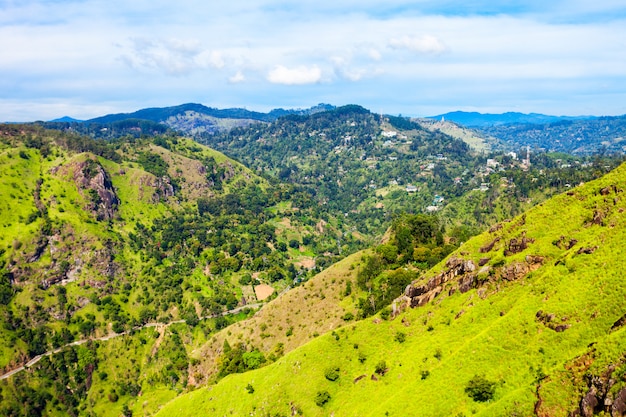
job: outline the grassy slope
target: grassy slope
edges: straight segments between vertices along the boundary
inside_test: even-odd
[[[247,346],[254,346],[266,354],[276,350],[280,343],[284,352],[289,352],[302,345],[319,335],[337,328],[345,323],[342,317],[348,312],[354,313],[354,296],[345,296],[346,283],[350,281],[355,289],[357,269],[353,267],[362,256],[362,252],[357,252],[323,271],[305,283],[282,294],[265,306],[251,318],[234,324],[217,334],[204,346],[193,355],[200,360],[190,373],[194,384],[204,382],[216,372],[216,360],[220,353],[225,339],[233,346],[243,343]]]
[[[307,415],[363,416],[396,415],[533,415],[538,383],[543,382],[541,393],[545,415],[566,415],[575,408],[581,389],[569,368],[590,352],[589,344],[596,342],[595,351],[585,368],[601,367],[620,358],[624,350],[624,328],[610,332],[611,326],[625,313],[622,277],[626,262],[622,256],[626,227],[623,213],[626,208],[623,191],[626,187],[626,166],[622,166],[605,177],[573,190],[572,195],[561,195],[527,212],[524,222],[519,216],[498,232],[483,234],[467,242],[455,255],[474,260],[490,255],[492,266],[522,262],[527,254],[545,256],[542,267],[515,282],[507,282],[494,277],[480,288],[463,294],[443,295],[424,307],[409,310],[390,322],[369,319],[356,324],[349,324],[337,332],[339,339],[328,333],[281,358],[276,364],[248,373],[229,376],[216,385],[197,390],[166,405],[158,415],[263,415],[267,412],[289,415],[296,409]],[[473,402],[463,391],[471,377],[481,374],[498,383],[493,401],[484,403]],[[536,241],[521,253],[507,258],[502,253],[505,243],[523,233]],[[570,325],[566,331],[556,332],[535,317],[539,311],[555,314],[554,322]],[[340,367],[340,378],[333,383],[324,378],[324,370],[332,366]],[[372,379],[376,363],[386,360],[388,372],[376,381]],[[331,400],[321,408],[315,404],[316,393],[323,390],[330,392]],[[489,254],[481,254],[477,250],[497,236],[503,238]],[[562,236],[579,240],[570,250],[553,244]],[[598,246],[593,254],[578,254],[578,249]],[[396,332],[406,333],[406,340],[403,344],[394,340]],[[618,191],[603,195],[600,190],[614,184]],[[600,225],[590,222],[599,213],[604,214]],[[245,388],[249,383],[255,388],[250,395]],[[367,358],[363,363],[357,359],[360,352]],[[441,263],[433,272],[444,269]]]
[[[476,132],[452,122],[446,121],[443,122],[439,121],[433,121],[428,119],[424,120],[419,120],[419,122],[428,129],[432,131],[440,131],[453,137],[461,140],[468,144],[473,150],[480,152],[485,152],[489,151],[491,147],[489,142],[483,137]]]

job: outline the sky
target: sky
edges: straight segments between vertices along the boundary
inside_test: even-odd
[[[429,116],[457,110],[497,113],[511,111],[566,115],[626,115],[626,0],[528,0],[522,1],[452,0],[229,0],[0,0],[0,121],[51,120],[65,115],[81,119],[151,107],[164,107],[193,102],[216,108],[238,107],[265,112],[275,108],[307,108],[324,102],[332,105],[359,104],[374,112],[407,116]]]

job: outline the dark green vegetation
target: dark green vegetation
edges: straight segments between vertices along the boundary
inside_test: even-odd
[[[487,114],[475,112],[456,111],[432,117],[432,119],[444,119],[470,127],[474,127],[485,128],[495,126],[518,124],[543,124],[574,120],[585,120],[596,119],[592,116],[556,116],[534,113],[527,114],[516,112],[508,112],[501,114]]]
[[[376,115],[361,107],[352,105],[307,116],[286,116],[271,124],[259,124],[244,128],[235,128],[223,134],[201,135],[199,140],[237,159],[263,175],[308,188],[322,209],[332,213],[344,213],[344,223],[367,234],[382,234],[396,214],[435,211],[462,196],[457,206],[440,214],[441,223],[447,226],[469,226],[472,234],[491,223],[517,214],[555,192],[588,180],[607,170],[603,166],[615,167],[617,162],[593,161],[593,169],[580,169],[580,164],[591,160],[578,159],[568,170],[554,161],[560,157],[533,154],[530,170],[521,170],[521,161],[501,154],[474,154],[466,143],[436,130],[432,131],[407,118]],[[488,166],[488,159],[496,162]]]
[[[210,134],[219,132],[240,126],[246,126],[256,122],[271,122],[280,117],[291,114],[307,115],[334,108],[333,106],[322,104],[303,110],[292,110],[276,109],[266,113],[255,112],[240,108],[226,109],[211,108],[200,104],[189,103],[172,107],[143,109],[132,113],[112,114],[84,121],[68,120],[62,120],[41,123],[45,128],[76,132],[95,138],[116,138],[127,135],[136,137],[148,135],[163,134],[172,129],[189,135]]]
[[[175,399],[160,411],[158,416],[231,415],[286,415],[397,416],[412,415],[555,416],[584,415],[622,416],[626,410],[626,342],[623,272],[626,267],[623,251],[626,234],[626,164],[600,179],[569,190],[510,220],[496,224],[488,231],[471,239],[415,281],[393,302],[394,310],[386,320],[380,316],[349,324],[315,339],[268,366],[243,374],[229,375],[208,390],[199,389]],[[420,245],[419,228],[412,228],[414,248]],[[248,383],[255,387],[254,396],[241,394]]]
[[[534,150],[541,150],[551,152],[564,152],[580,155],[626,153],[625,137],[626,133],[626,116],[618,116],[616,117],[602,117],[584,120],[565,120],[539,124],[529,123],[517,123],[483,127],[479,130],[487,135],[493,136],[501,140],[506,147],[513,149],[529,145]]]
[[[172,136],[136,139],[131,136],[107,142],[33,126],[9,125],[0,129],[0,189],[3,195],[0,204],[0,323],[0,368],[8,371],[40,354],[84,338],[97,338],[134,329],[140,333],[120,338],[134,352],[123,359],[132,361],[124,366],[121,357],[111,359],[111,341],[96,342],[91,348],[91,359],[76,363],[61,358],[81,354],[87,345],[70,347],[33,365],[29,372],[16,375],[2,385],[2,415],[73,414],[100,414],[111,402],[117,412],[141,391],[168,399],[187,384],[187,369],[192,361],[186,351],[202,344],[207,336],[252,312],[248,308],[237,316],[219,317],[225,311],[256,302],[253,286],[263,283],[272,285],[277,292],[312,276],[316,269],[363,244],[358,239],[347,235],[338,248],[335,236],[342,234],[341,223],[327,216],[321,226],[306,191],[290,184],[269,183],[223,155],[184,139]],[[155,334],[139,328],[148,323],[169,323],[179,320],[186,321]],[[311,260],[322,254],[312,265],[302,266],[302,259]],[[32,406],[22,407],[36,390]],[[122,387],[108,393],[109,387]]]

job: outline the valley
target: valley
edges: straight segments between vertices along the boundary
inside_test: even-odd
[[[617,413],[624,402],[621,289],[619,278],[625,189],[622,154],[596,151],[574,153],[527,150],[525,141],[508,142],[456,124],[375,114],[362,107],[321,105],[305,110],[260,113],[186,105],[104,117],[85,122],[68,121],[0,125],[0,321],[1,415],[406,415],[405,404],[420,415],[566,415],[571,412]]]

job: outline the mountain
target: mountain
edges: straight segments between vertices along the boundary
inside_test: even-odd
[[[74,123],[81,123],[84,121],[67,116],[63,116],[63,117],[52,120],[49,122],[55,122]]]
[[[470,247],[470,237],[545,200],[549,196],[602,175],[617,163],[615,158],[533,154],[531,165],[510,155],[476,153],[464,142],[409,118],[375,115],[360,106],[346,106],[309,115],[288,115],[273,121],[199,137],[225,154],[185,138],[165,126],[149,120],[127,119],[104,125],[58,123],[59,130],[46,130],[43,123],[0,125],[0,301],[0,415],[153,415],[167,401],[192,388],[238,377],[231,375],[257,369],[269,369],[283,358],[314,346],[327,332],[337,342],[345,336],[339,327],[376,320],[382,329],[393,314],[389,304],[450,253]],[[349,345],[359,362],[372,364],[373,352],[355,352],[364,342]],[[75,126],[88,127],[99,139],[78,134]],[[327,380],[342,381],[342,374],[333,367]],[[394,344],[413,340],[406,335],[393,335]],[[490,265],[498,269],[502,260],[494,259]],[[245,395],[259,389],[255,382]],[[390,341],[378,340],[381,350]]]
[[[123,121],[136,120],[145,120],[166,125],[173,129],[186,134],[195,135],[202,133],[214,133],[238,126],[246,126],[253,123],[273,121],[280,117],[292,114],[301,115],[307,115],[335,108],[327,104],[322,104],[306,109],[294,109],[290,110],[280,109],[275,109],[267,113],[251,111],[242,108],[220,109],[208,107],[201,104],[189,103],[176,106],[160,108],[148,108],[129,113],[112,114],[88,120],[83,123],[98,125],[105,125]]]
[[[616,116],[614,117],[601,117],[589,119],[567,120],[540,124],[518,123],[503,125],[485,126],[478,129],[484,135],[499,139],[504,148],[518,149],[529,145],[534,151],[562,152],[581,155],[604,154],[626,154],[626,116]]]
[[[626,233],[625,210],[626,164],[600,179],[570,190],[510,220],[493,225],[490,230],[470,240],[406,288],[404,295],[393,302],[393,309],[373,318],[348,324],[311,341],[269,365],[253,371],[228,376],[206,389],[195,390],[170,402],[158,412],[157,416],[236,415],[352,415],[356,416],[525,415],[601,415],[622,416],[626,411],[626,340],[623,273],[626,263],[621,254]]]
[[[456,111],[434,116],[428,118],[440,120],[448,120],[470,127],[483,127],[523,123],[526,124],[542,124],[569,120],[592,119],[596,117],[590,116],[553,116],[535,113],[526,114],[517,112],[508,112],[500,114],[486,114],[475,112]]]
[[[379,116],[360,106],[350,105],[307,116],[290,115],[267,124],[236,128],[217,134],[200,135],[197,140],[244,163],[256,172],[310,189],[320,207],[336,213],[344,213],[343,223],[369,235],[382,235],[395,215],[402,213],[434,212],[445,214],[441,209],[458,198],[482,187],[482,191],[472,194],[472,208],[466,224],[474,224],[477,218],[486,227],[484,213],[497,214],[502,217],[489,219],[494,222],[518,214],[524,205],[536,204],[548,194],[593,177],[581,178],[590,167],[582,158],[564,168],[551,157],[533,152],[531,166],[527,167],[523,160],[495,152],[489,156],[473,149],[484,149],[493,142],[481,141],[468,130],[451,123],[431,122],[393,116]],[[441,218],[444,223],[449,223],[448,218]],[[458,218],[459,210],[451,217]],[[491,210],[502,203],[498,210]]]
[[[122,404],[112,410],[110,403],[142,392],[143,398],[171,398],[187,384],[191,359],[186,351],[200,346],[209,335],[253,313],[259,304],[310,278],[325,265],[363,246],[362,237],[343,227],[341,221],[327,212],[321,219],[306,189],[266,180],[227,156],[185,138],[169,135],[146,138],[127,138],[109,142],[31,125],[0,125],[0,300],[0,397],[0,415],[63,415],[120,413]],[[338,249],[336,236],[346,236]]]

